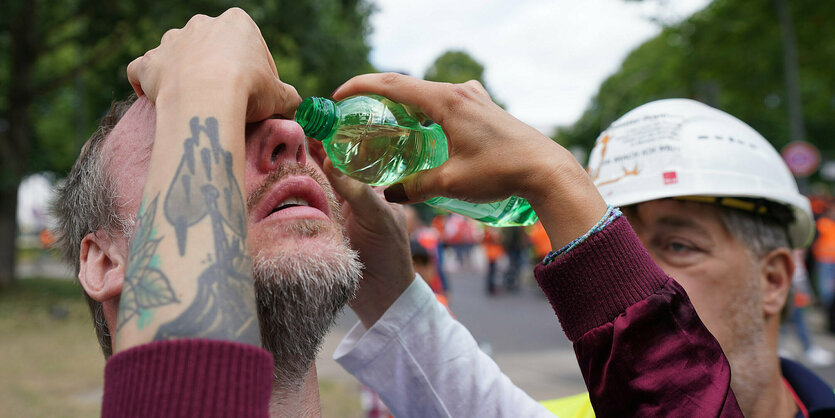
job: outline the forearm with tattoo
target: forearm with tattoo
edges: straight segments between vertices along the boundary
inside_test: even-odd
[[[167,222],[173,229],[177,253],[160,254],[157,249],[161,240],[172,237],[157,236],[158,193],[149,203],[144,203],[137,218],[137,230],[132,243],[120,306],[119,329],[134,319],[139,330],[152,322],[155,308],[184,303],[177,298],[169,278],[161,265],[186,259],[203,261],[196,279],[196,295],[190,304],[176,318],[160,325],[153,340],[176,338],[207,338],[237,341],[259,344],[259,333],[251,272],[251,262],[245,250],[246,234],[246,210],[239,184],[234,174],[232,154],[221,146],[217,119],[210,117],[202,120],[194,116],[189,123],[190,137],[183,142],[183,155],[162,203],[162,211]],[[197,226],[206,228],[205,221],[211,229],[212,247],[204,254],[189,254],[188,231]]]

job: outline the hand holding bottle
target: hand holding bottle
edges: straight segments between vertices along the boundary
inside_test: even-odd
[[[433,168],[442,164],[449,159],[447,138],[440,125],[433,123],[423,127],[423,120],[417,115],[420,111],[378,95],[356,95],[336,103],[328,99],[315,97],[305,99],[297,109],[296,120],[309,138],[315,139],[339,171],[365,183],[373,185],[387,185],[395,183],[416,172]],[[429,205],[467,216],[494,226],[522,226],[531,224],[538,219],[529,203],[523,199],[513,196],[497,202],[475,203],[441,197],[435,197],[425,201]]]
[[[420,201],[437,195],[465,200],[483,202],[500,200],[511,195],[517,195],[528,200],[542,220],[552,240],[552,247],[559,248],[584,233],[604,215],[606,205],[583,168],[569,152],[533,128],[523,123],[496,105],[478,82],[472,81],[462,84],[430,82],[398,74],[367,74],[353,78],[341,86],[333,95],[336,100],[359,94],[378,94],[399,102],[420,108],[428,117],[442,126],[449,142],[449,160],[438,167],[413,174],[386,190],[387,199],[400,202]]]
[[[526,183],[536,180],[522,175],[526,164],[532,164],[533,150],[542,154],[542,148],[547,147],[556,150],[561,148],[532,128],[522,123],[493,103],[489,96],[480,84],[474,81],[458,85],[429,82],[397,74],[369,74],[353,78],[338,89],[334,94],[335,100],[362,93],[379,94],[401,103],[419,107],[429,118],[441,125],[450,142],[449,160],[437,168],[420,172],[408,177],[402,181],[408,201],[421,201],[434,196],[444,196],[482,202],[496,201],[513,194],[528,197],[523,193],[530,188]],[[487,167],[484,163],[490,164],[490,182],[485,182],[483,176]],[[476,188],[472,183],[482,183]],[[495,164],[505,159],[503,164]]]

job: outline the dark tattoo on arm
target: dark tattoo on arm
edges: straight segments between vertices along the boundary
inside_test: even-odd
[[[197,278],[197,292],[194,300],[177,318],[160,326],[153,340],[190,337],[238,341],[259,344],[260,336],[256,313],[250,260],[244,249],[246,234],[246,210],[240,188],[234,175],[232,154],[221,147],[217,120],[212,117],[206,118],[202,125],[199,118],[193,117],[190,121],[191,136],[184,141],[184,151],[179,166],[162,204],[165,218],[174,228],[179,256],[186,256],[189,229],[204,220],[210,222],[213,248],[207,255],[206,267]],[[142,240],[144,250],[137,248],[136,253],[148,252],[158,261],[149,263],[142,273],[143,277],[157,271],[162,279],[156,278],[154,289],[162,287],[159,282],[166,283],[170,298],[158,298],[157,306],[172,303],[181,303],[174,296],[168,281],[162,273],[154,268],[159,266],[156,246],[161,238],[155,239],[152,233]],[[140,223],[153,225],[157,203],[156,197],[144,218],[140,215]],[[120,318],[120,326],[132,317]],[[130,250],[133,258],[137,239]],[[142,325],[142,312],[136,312]]]
[[[117,331],[133,318],[137,319],[137,327],[141,330],[151,322],[153,308],[179,302],[174,293],[167,277],[160,269],[160,256],[156,250],[162,237],[157,237],[155,218],[158,196],[149,203],[143,201],[137,216],[137,226],[130,250],[130,261],[127,266],[120,303]]]
[[[188,229],[207,217],[211,225],[214,253],[209,255],[209,265],[197,278],[197,295],[189,307],[176,319],[160,327],[155,337],[156,340],[181,337],[198,337],[258,343],[260,338],[255,305],[250,259],[244,251],[246,232],[246,211],[241,191],[234,175],[232,154],[221,147],[217,120],[209,116],[201,126],[199,118],[195,117],[190,120],[191,137],[184,142],[184,152],[180,165],[167,193],[164,205],[165,218],[174,226],[180,255],[185,255]]]

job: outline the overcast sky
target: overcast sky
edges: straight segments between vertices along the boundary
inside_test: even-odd
[[[618,69],[621,62],[632,49],[660,32],[660,25],[651,22],[650,17],[660,17],[669,22],[678,21],[705,7],[711,0],[649,0],[637,3],[617,0],[374,0],[379,10],[372,16],[371,61],[376,68],[385,71],[401,71],[420,78],[438,56],[450,49],[464,50],[485,67],[485,83],[497,100],[505,104],[509,112],[548,135],[552,134],[554,126],[571,124],[579,117],[603,80]]]

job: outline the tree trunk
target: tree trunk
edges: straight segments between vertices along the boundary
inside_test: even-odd
[[[805,141],[805,130],[803,113],[799,82],[799,74],[797,52],[797,45],[790,12],[788,5],[786,0],[773,0],[777,13],[778,20],[781,28],[783,52],[783,59],[787,94],[788,112],[790,132],[790,141]]]
[[[25,1],[15,17],[10,23],[11,43],[11,76],[10,80],[8,110],[9,132],[0,150],[0,218],[0,283],[0,287],[7,286],[15,282],[15,242],[17,233],[16,216],[18,186],[23,176],[28,171],[29,152],[32,140],[31,129],[32,84],[31,77],[34,67],[36,55],[36,36],[35,1]]]
[[[6,287],[14,283],[15,279],[15,257],[16,253],[15,249],[16,227],[17,189],[13,188],[3,187],[0,191],[0,238],[0,270],[0,288]]]

